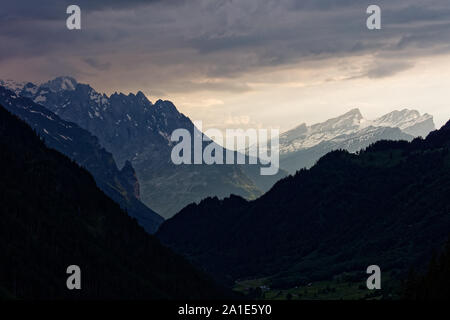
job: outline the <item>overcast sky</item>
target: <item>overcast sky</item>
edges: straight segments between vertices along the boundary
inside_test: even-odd
[[[432,114],[438,127],[450,118],[450,4],[448,0],[386,0],[376,1],[346,0],[167,0],[126,0],[39,0],[0,0],[0,78],[39,82],[61,75],[74,76],[79,82],[90,83],[96,90],[109,94],[115,91],[127,93],[141,90],[152,100],[159,98],[172,100],[180,110],[193,120],[203,120],[205,127],[275,127],[284,131],[304,122],[309,124],[328,119],[358,106],[368,119],[393,110],[407,107]],[[66,9],[69,4],[79,4],[82,14],[82,31],[69,31],[66,27]],[[366,10],[369,4],[378,4],[382,10],[382,30],[369,31],[366,27]]]

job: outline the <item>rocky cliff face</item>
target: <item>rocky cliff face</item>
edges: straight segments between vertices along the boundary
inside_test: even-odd
[[[128,184],[132,187],[133,193],[136,199],[140,200],[140,186],[138,180],[136,176],[136,173],[130,161],[126,161],[124,166],[121,171],[121,175]]]

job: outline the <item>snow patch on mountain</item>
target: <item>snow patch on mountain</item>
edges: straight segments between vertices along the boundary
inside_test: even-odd
[[[75,90],[77,83],[77,82],[74,78],[70,77],[58,77],[45,83],[40,86],[40,87],[49,89],[53,92],[57,92],[65,90],[71,91]]]
[[[20,92],[26,84],[26,82],[20,82],[9,79],[5,80],[0,80],[0,85],[12,91],[17,94],[21,93]]]
[[[46,97],[41,94],[32,100],[36,103],[41,103],[46,101]]]
[[[374,126],[396,127],[401,128],[399,129],[404,130],[419,123],[433,118],[432,116],[426,113],[422,115],[416,110],[404,109],[400,111],[396,110],[385,115],[373,121]]]

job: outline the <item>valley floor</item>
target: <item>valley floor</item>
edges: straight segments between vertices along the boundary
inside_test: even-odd
[[[393,280],[390,276],[386,276],[383,280],[382,285],[382,289],[378,290],[369,290],[366,286],[365,279],[358,281],[343,280],[345,274],[332,280],[325,281],[311,282],[306,285],[285,289],[271,288],[269,279],[265,278],[237,281],[232,289],[243,294],[247,297],[255,299],[268,300],[374,300],[385,299],[390,300],[399,298],[398,292],[400,285],[400,281]]]

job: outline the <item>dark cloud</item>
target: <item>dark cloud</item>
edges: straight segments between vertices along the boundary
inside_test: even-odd
[[[292,9],[299,10],[334,10],[339,9],[346,8],[350,6],[366,6],[366,8],[368,4],[366,2],[358,0],[305,0],[303,1],[293,0],[287,2],[287,7],[292,10]]]
[[[383,18],[387,24],[416,24],[421,22],[444,21],[450,21],[450,10],[449,3],[442,2],[441,5],[437,4],[430,6],[431,5],[423,6],[413,5],[406,7],[389,10],[383,13]]]
[[[415,65],[409,62],[397,61],[390,61],[388,62],[378,61],[366,72],[365,76],[372,78],[383,78],[391,76],[408,69],[413,67]]]
[[[165,1],[159,0],[77,0],[47,0],[35,1],[17,0],[4,3],[0,15],[0,69],[11,74],[14,68],[28,61],[59,61],[53,69],[51,64],[43,63],[49,69],[39,68],[39,76],[45,78],[58,72],[57,68],[72,71],[74,76],[90,76],[95,72],[103,74],[105,78],[119,77],[128,83],[145,84],[163,92],[173,90],[219,90],[237,92],[251,90],[243,84],[231,82],[240,75],[269,67],[281,67],[296,63],[333,58],[372,54],[380,61],[365,70],[364,77],[387,77],[410,67],[418,57],[449,52],[450,34],[450,8],[447,0],[377,0],[382,9],[382,30],[370,31],[365,27],[367,2],[358,0],[248,0],[244,1],[218,0]],[[66,7],[70,4],[78,4],[82,10],[82,30],[74,32],[65,29]],[[209,79],[214,81],[191,82],[192,78]]]
[[[2,13],[0,13],[0,17],[9,19],[22,18],[51,19],[58,19],[65,14],[65,10],[68,6],[73,4],[77,5],[84,10],[100,10],[115,9],[134,8],[147,5],[154,3],[162,2],[164,0],[41,0],[37,1],[27,0],[16,0],[14,1],[9,1],[3,4],[2,5]],[[181,2],[181,0],[173,0],[167,2],[176,3]]]
[[[87,63],[91,67],[100,71],[104,71],[109,69],[111,67],[111,63],[107,62],[102,62],[95,58],[83,58],[83,61]]]

